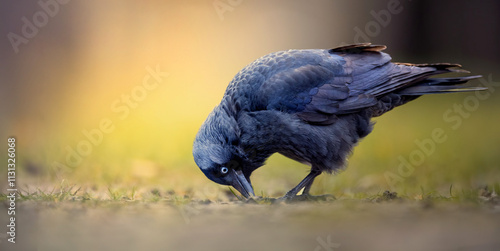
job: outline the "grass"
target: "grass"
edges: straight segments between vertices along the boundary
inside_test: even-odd
[[[230,188],[223,194],[219,194],[217,198],[211,199],[197,196],[193,193],[181,194],[177,194],[174,190],[163,191],[157,188],[139,191],[135,186],[130,189],[122,188],[119,189],[108,187],[106,192],[83,189],[74,185],[69,185],[63,182],[58,186],[47,190],[43,190],[39,188],[31,189],[28,187],[21,189],[17,192],[18,201],[51,202],[57,203],[62,202],[83,202],[91,200],[101,202],[132,202],[153,203],[162,202],[171,203],[175,205],[182,205],[192,203],[248,203],[249,201],[238,194]],[[373,194],[367,193],[363,193],[341,194],[333,199],[325,200],[334,203],[345,200],[357,200],[367,202],[377,202],[397,200],[402,200],[410,202],[433,201],[466,202],[470,202],[480,204],[491,201],[495,202],[499,200],[498,194],[500,194],[500,183],[495,183],[490,186],[486,186],[471,190],[457,190],[450,186],[448,194],[442,194],[434,190],[427,191],[421,186],[421,193],[408,195],[389,191],[378,192]],[[258,204],[267,204],[277,198],[263,196],[257,196],[255,200]],[[0,193],[0,201],[8,201],[8,194],[4,193]],[[311,202],[318,201],[326,201],[322,200],[309,199]]]
[[[273,183],[269,186],[264,185],[273,179],[284,180],[278,176],[282,170],[267,170],[271,172],[268,179],[255,180],[253,184],[260,188],[260,197],[253,200],[244,200],[234,190],[210,183],[201,176],[202,182],[198,183],[196,178],[178,187],[173,179],[154,181],[130,181],[118,183],[97,182],[75,183],[66,180],[56,183],[23,182],[29,184],[19,189],[16,205],[17,228],[18,242],[14,247],[0,237],[0,250],[7,250],[193,250],[306,250],[351,250],[454,250],[462,248],[472,249],[495,250],[500,247],[498,241],[500,218],[500,182],[495,182],[469,189],[460,185],[450,185],[445,189],[436,189],[423,185],[410,192],[388,191],[380,187],[376,188],[368,186],[356,189],[349,187],[331,189],[326,182],[330,179],[343,181],[337,177],[322,177],[311,193],[318,194],[325,191],[334,195],[335,199],[322,197],[285,203],[277,201],[276,197],[283,195],[288,184]],[[6,194],[0,193],[0,201],[5,206],[9,202]],[[0,217],[0,224],[8,225],[7,217]],[[6,207],[0,207],[0,214],[6,215]],[[266,177],[267,173],[261,171],[258,175]],[[189,170],[185,175],[191,175]]]
[[[89,198],[89,196],[86,192],[84,195],[77,196],[77,194],[80,190],[80,188],[75,188],[75,186],[68,187],[66,186],[62,186],[58,189],[54,188],[49,191],[42,191],[39,187],[34,191],[30,191],[29,189],[25,191],[20,191],[17,193],[20,200],[23,201],[33,200],[34,201],[60,202],[65,201],[74,200],[79,197],[82,198]],[[6,199],[6,195],[1,197]]]
[[[482,250],[495,250],[500,246],[498,242],[500,211],[499,183],[477,189],[459,190],[450,186],[447,194],[422,188],[420,193],[409,195],[386,191],[367,193],[338,194],[335,199],[315,199],[280,202],[268,197],[245,200],[229,191],[210,198],[199,196],[192,192],[182,194],[161,188],[108,188],[101,190],[70,185],[64,182],[51,189],[20,189],[16,206],[17,228],[18,242],[14,248],[0,238],[0,247],[4,250],[82,250],[104,250],[108,249],[135,250],[139,249],[158,250],[329,250],[325,243],[333,243],[342,250],[453,250],[465,247]],[[7,203],[7,194],[0,194],[0,201]],[[410,248],[407,242],[415,242]]]

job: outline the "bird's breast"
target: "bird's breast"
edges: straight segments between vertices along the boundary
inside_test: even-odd
[[[279,153],[294,160],[304,163],[309,163],[324,171],[332,171],[342,167],[347,156],[358,141],[360,137],[357,128],[361,116],[350,115],[340,117],[335,123],[326,126],[309,124],[303,121],[296,115],[270,110],[249,112],[240,115],[238,121],[241,131],[241,143],[246,152],[252,153],[250,156],[256,156],[263,163],[267,157],[275,153]]]

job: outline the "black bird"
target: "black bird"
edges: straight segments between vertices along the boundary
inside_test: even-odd
[[[277,152],[292,159],[311,165],[310,173],[294,188],[287,193],[284,198],[293,198],[303,188],[303,195],[307,195],[315,178],[324,171],[330,173],[344,167],[346,158],[358,141],[370,133],[373,125],[370,121],[372,117],[377,117],[394,108],[426,94],[482,90],[486,88],[456,86],[481,76],[471,76],[447,78],[429,78],[434,75],[450,72],[465,72],[460,65],[447,63],[425,64],[392,63],[390,55],[380,52],[387,47],[366,43],[345,46],[327,50],[320,49],[280,51],[263,56],[241,70],[234,78],[228,86],[220,104],[211,112],[196,136],[193,148],[194,161],[210,180],[223,185],[231,185],[247,198],[255,195],[250,180],[252,172],[263,165],[267,158]]]

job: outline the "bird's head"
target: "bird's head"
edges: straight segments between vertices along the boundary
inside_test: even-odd
[[[193,147],[193,154],[195,162],[207,178],[219,184],[232,186],[247,198],[255,195],[249,178],[252,171],[245,169],[244,161],[246,157],[244,153],[239,147],[239,129],[236,121],[233,117],[229,116],[225,110],[217,107],[208,117],[200,129],[195,139]]]

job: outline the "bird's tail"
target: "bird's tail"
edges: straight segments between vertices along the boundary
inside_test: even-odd
[[[484,87],[470,86],[460,86],[470,80],[475,79],[482,77],[481,75],[474,75],[472,76],[455,77],[441,78],[428,78],[417,83],[409,86],[398,91],[396,93],[401,95],[418,96],[428,94],[450,93],[453,92],[460,92],[477,91],[484,90],[488,89]],[[442,64],[404,64],[419,67],[432,67],[437,70],[432,75],[452,72],[465,73],[469,73],[469,72],[460,68],[460,65],[456,64],[440,63]],[[404,63],[397,63],[400,64]]]
[[[395,78],[395,83],[382,91],[383,94],[377,104],[372,110],[372,116],[379,116],[396,107],[402,105],[415,99],[422,95],[429,94],[435,94],[457,92],[478,91],[485,90],[488,88],[475,86],[463,86],[463,84],[470,80],[480,78],[481,75],[452,77],[431,77],[433,76],[446,73],[470,73],[460,68],[461,66],[457,64],[442,63],[438,64],[416,64],[394,63],[401,67],[409,67],[410,72],[414,72],[411,77],[412,79],[404,79],[405,74],[401,77]]]

